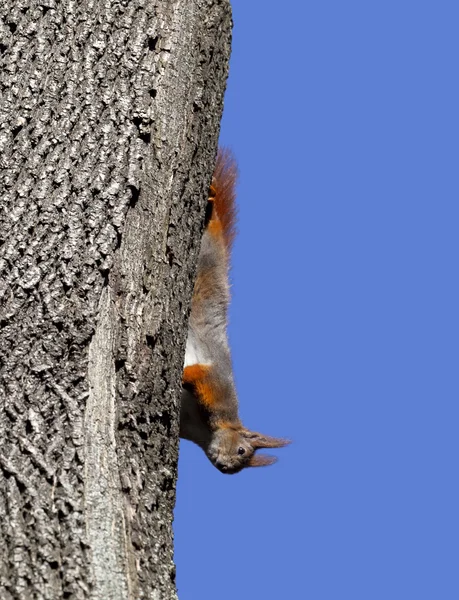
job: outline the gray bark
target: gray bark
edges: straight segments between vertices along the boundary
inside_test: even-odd
[[[228,0],[41,0],[5,0],[0,9],[0,47],[2,66],[0,77],[0,400],[0,599],[175,599],[172,529],[177,464],[179,392],[188,314],[205,205],[216,149],[230,49],[231,15]]]

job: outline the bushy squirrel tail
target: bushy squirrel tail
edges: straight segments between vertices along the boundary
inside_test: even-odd
[[[236,234],[237,209],[236,204],[236,186],[238,175],[237,161],[231,151],[227,148],[219,148],[212,182],[214,209],[222,227],[222,232],[225,245],[229,257]]]

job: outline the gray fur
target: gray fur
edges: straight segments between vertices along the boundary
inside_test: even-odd
[[[224,398],[220,400],[222,413],[217,417],[221,420],[230,421],[236,425],[241,425],[238,416],[238,401],[234,381],[231,356],[227,334],[227,316],[230,297],[228,279],[228,272],[226,251],[223,244],[206,230],[203,235],[197,270],[198,274],[189,322],[185,366],[198,363],[213,365],[212,373],[218,380],[219,385],[225,388]],[[212,283],[213,291],[208,297],[203,298],[199,286],[199,275],[204,272],[208,273],[209,279]]]

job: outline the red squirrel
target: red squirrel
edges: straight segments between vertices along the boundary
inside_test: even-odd
[[[266,436],[246,429],[238,417],[238,402],[227,335],[227,318],[229,299],[229,264],[231,250],[235,235],[236,208],[235,201],[235,188],[237,176],[237,164],[229,151],[220,149],[210,190],[205,225],[198,262],[196,280],[192,299],[182,385],[180,436],[194,442],[202,448],[213,465],[223,473],[235,474],[244,468],[271,465],[276,461],[276,457],[255,453],[260,448],[278,448],[289,444],[288,440]]]

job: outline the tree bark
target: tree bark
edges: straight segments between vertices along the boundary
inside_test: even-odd
[[[190,300],[208,189],[216,150],[230,50],[231,18],[229,0],[41,0],[6,0],[0,9],[1,94],[0,103],[0,330],[0,599],[175,599],[172,524],[177,466],[179,391]]]

